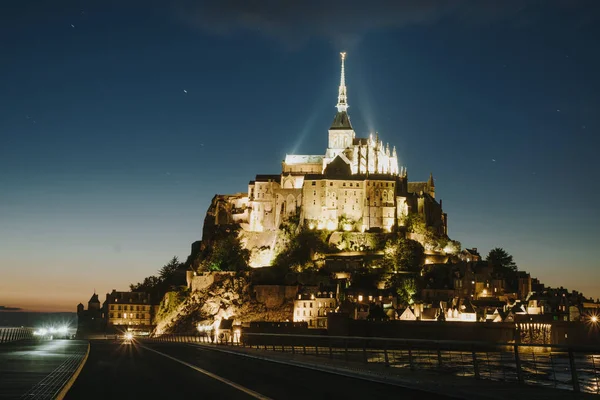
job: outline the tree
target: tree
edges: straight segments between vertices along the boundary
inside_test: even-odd
[[[489,253],[486,260],[495,270],[499,272],[503,272],[506,270],[513,271],[517,271],[517,266],[513,259],[513,256],[509,254],[502,248],[493,248]]]
[[[286,245],[276,256],[272,264],[285,269],[292,269],[300,271],[312,266],[313,255],[316,253],[327,253],[333,251],[327,242],[327,237],[323,232],[303,230],[296,234],[292,233]]]
[[[160,278],[163,280],[168,280],[180,269],[182,264],[178,260],[177,256],[174,256],[169,262],[160,269],[159,274]]]
[[[165,265],[158,271],[158,276],[153,275],[145,278],[144,281],[136,284],[130,284],[130,291],[139,291],[149,293],[154,301],[161,299],[172,287],[181,285],[185,283],[185,276],[183,272],[185,268],[185,264],[179,262],[178,258],[175,256]]]
[[[395,290],[398,296],[398,303],[405,305],[411,305],[414,303],[418,289],[417,281],[414,276],[403,274],[393,274],[390,278],[386,285],[386,287],[390,288]]]
[[[250,251],[245,249],[238,237],[234,233],[221,238],[213,241],[211,249],[201,262],[201,264],[206,270],[213,271],[237,271],[247,269],[250,257]]]
[[[425,260],[424,249],[422,245],[419,242],[412,240],[400,237],[386,241],[384,249],[384,255],[383,264],[388,270],[397,271],[401,270],[404,271],[419,272]]]

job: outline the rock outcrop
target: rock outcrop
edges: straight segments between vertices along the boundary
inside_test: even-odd
[[[236,324],[242,324],[252,321],[280,321],[291,320],[293,311],[293,302],[289,297],[279,304],[265,304],[257,300],[248,273],[227,274],[214,281],[203,289],[192,292],[185,300],[175,307],[170,307],[172,311],[165,313],[159,313],[155,334],[176,333],[195,333],[199,322],[205,325],[213,324],[225,318],[233,318]],[[211,274],[220,275],[219,271]]]

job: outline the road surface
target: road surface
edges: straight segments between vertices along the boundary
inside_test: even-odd
[[[89,358],[79,377],[67,395],[66,399],[112,399],[123,398],[172,399],[191,398],[214,399],[333,399],[401,398],[406,399],[445,398],[427,393],[293,366],[289,366],[220,352],[184,343],[143,343],[123,344],[118,342],[92,341]]]
[[[68,340],[47,340],[43,341],[27,340],[0,345],[0,399],[18,399],[24,396],[33,399],[50,399],[54,397],[71,377],[86,353],[88,345],[86,341]]]

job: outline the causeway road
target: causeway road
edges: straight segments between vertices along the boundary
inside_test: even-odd
[[[411,389],[354,378],[222,352],[191,344],[138,342],[127,344],[117,341],[91,341],[90,355],[78,378],[67,394],[66,399],[119,399],[123,398],[174,399],[200,398],[205,399],[336,399],[400,398],[409,399],[451,398]]]

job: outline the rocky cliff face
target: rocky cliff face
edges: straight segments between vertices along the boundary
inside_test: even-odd
[[[203,289],[193,292],[177,305],[163,304],[157,320],[157,325],[155,329],[155,334],[176,333],[195,333],[199,322],[205,325],[216,324],[222,319],[233,318],[235,322],[241,324],[253,321],[283,321],[292,319],[293,307],[293,301],[287,300],[273,307],[269,307],[265,304],[257,301],[248,274],[228,274],[218,279],[214,279],[213,283]]]

